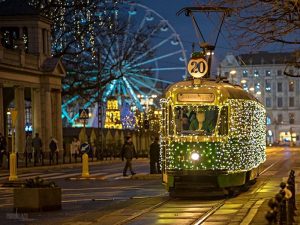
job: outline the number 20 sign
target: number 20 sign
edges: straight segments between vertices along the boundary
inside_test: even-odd
[[[195,78],[200,78],[204,76],[205,76],[208,71],[208,64],[205,58],[201,57],[197,58],[191,58],[188,64],[188,71],[192,77],[193,76]]]

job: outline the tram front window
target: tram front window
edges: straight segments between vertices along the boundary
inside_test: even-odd
[[[176,107],[175,107],[174,111],[175,115],[175,119],[176,133],[179,134],[185,134],[208,135],[212,135],[215,129],[218,117],[218,113],[219,111],[218,107],[214,106],[199,106],[195,107],[189,106],[180,106]]]

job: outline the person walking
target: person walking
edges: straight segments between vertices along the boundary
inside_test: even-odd
[[[38,133],[36,133],[34,138],[32,140],[32,144],[34,152],[34,165],[39,162],[42,156],[42,142],[41,138],[40,138]]]
[[[3,134],[1,132],[0,134],[0,167],[2,167],[3,160],[3,156],[7,154],[6,147],[6,140]]]
[[[132,161],[133,157],[137,157],[134,145],[130,136],[127,136],[125,140],[125,142],[122,148],[121,154],[122,160],[123,162],[125,157],[126,161],[125,166],[123,172],[123,176],[127,176],[127,173],[128,167],[132,175],[134,175],[137,173],[133,172],[132,165]]]
[[[56,160],[58,164],[58,144],[57,146],[58,141],[53,137],[51,137],[49,145],[50,153],[50,165],[53,161],[54,164],[54,157],[56,154]]]
[[[32,151],[33,146],[32,141],[32,135],[29,133],[26,138],[25,151],[25,158],[26,156],[29,161],[30,163],[32,158],[33,158]]]
[[[150,174],[160,173],[160,164],[159,166],[160,151],[159,138],[157,137],[156,136],[153,142],[150,146]]]

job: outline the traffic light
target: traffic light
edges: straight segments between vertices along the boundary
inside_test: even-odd
[[[144,127],[145,129],[149,129],[149,120],[144,120]]]

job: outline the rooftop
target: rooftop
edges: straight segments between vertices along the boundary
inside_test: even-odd
[[[239,55],[236,57],[238,62],[241,64],[239,65],[249,65],[268,64],[284,64],[287,62],[295,61],[295,59],[292,52],[279,52],[273,53],[264,51],[260,51],[262,52],[243,54]]]

